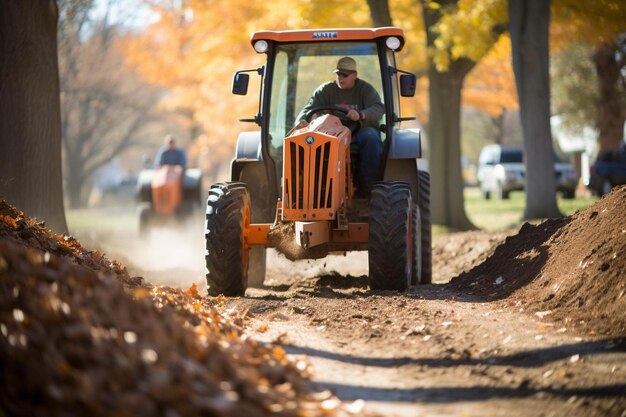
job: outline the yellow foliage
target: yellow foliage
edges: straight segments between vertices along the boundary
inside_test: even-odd
[[[518,109],[518,102],[516,92],[515,80],[512,68],[510,39],[503,35],[490,51],[477,65],[466,78],[463,91],[463,104],[477,108],[493,116],[499,116],[504,109]]]
[[[438,36],[434,43],[433,59],[438,71],[445,72],[448,68],[451,61],[462,57],[466,57],[478,62],[489,50],[498,39],[493,30],[497,26],[505,24],[508,18],[507,5],[507,0],[460,0],[455,8],[448,8],[434,28]]]
[[[459,0],[456,7],[450,7],[445,10],[442,17],[434,29],[438,36],[434,43],[433,59],[439,71],[446,71],[451,61],[462,57],[466,57],[478,62],[497,40],[492,29],[499,26],[507,27],[508,19],[507,0]],[[626,29],[626,2],[622,0],[597,0],[591,1],[569,0],[553,0],[552,5],[552,15],[550,33],[551,48],[555,50],[570,42],[586,41],[595,44],[612,43],[619,32]]]
[[[456,7],[448,7],[443,13],[442,17],[434,29],[438,36],[434,42],[433,59],[438,71],[446,71],[452,61],[466,56],[479,64],[466,79],[463,93],[464,103],[478,108],[494,116],[500,114],[503,108],[518,108],[513,72],[511,68],[510,39],[506,36],[501,36],[499,40],[494,35],[494,28],[508,25],[507,0],[459,0]],[[597,45],[614,41],[617,34],[625,29],[626,17],[626,3],[622,0],[599,0],[591,2],[582,2],[578,0],[554,0],[552,4],[552,16],[550,32],[550,44],[552,50],[557,50],[565,44],[572,42],[586,41]]]
[[[567,0],[554,0],[552,10],[552,18],[550,30],[551,36],[551,49],[559,49],[569,43],[582,41],[596,45],[606,44],[614,42],[617,35],[626,30],[626,2],[622,0],[599,0],[589,1]]]

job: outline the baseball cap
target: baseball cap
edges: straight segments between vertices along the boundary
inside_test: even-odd
[[[356,61],[353,58],[349,57],[342,57],[337,63],[337,64],[335,72],[342,70],[345,71],[356,71],[357,69]]]

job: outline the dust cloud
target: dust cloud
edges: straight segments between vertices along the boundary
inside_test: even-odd
[[[107,257],[117,260],[126,266],[131,276],[140,276],[153,285],[186,288],[195,283],[201,293],[206,292],[205,269],[204,215],[199,211],[184,222],[163,222],[153,225],[146,236],[139,236],[138,217],[133,209],[116,209],[107,208],[89,213],[89,222],[72,221],[74,217],[70,213],[69,220],[71,233],[86,246],[103,252]],[[294,283],[335,272],[342,275],[360,276],[368,274],[368,263],[367,252],[349,252],[345,254],[330,254],[326,258],[315,260],[301,260],[291,261],[275,249],[269,248],[267,253],[266,276],[265,285]]]
[[[204,221],[202,213],[195,214],[185,221],[173,221],[154,223],[144,237],[139,235],[138,217],[133,210],[116,210],[106,209],[92,214],[93,221],[85,226],[72,227],[72,219],[70,215],[69,221],[72,234],[87,246],[103,252],[108,257],[119,261],[126,266],[131,276],[141,276],[154,285],[161,285],[186,288],[194,283],[201,288],[206,288],[204,264]],[[105,224],[112,224],[111,227],[94,227],[98,222]],[[112,216],[116,218],[116,222],[111,221]]]
[[[156,285],[167,285],[185,288],[194,283],[198,285],[204,285],[204,276],[205,272],[204,257],[205,246],[203,226],[195,227],[187,224],[185,227],[175,228],[155,228],[144,238],[139,237],[129,242],[125,256],[127,256],[127,265],[131,274],[142,275]]]

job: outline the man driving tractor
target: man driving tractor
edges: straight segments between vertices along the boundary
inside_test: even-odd
[[[357,147],[358,162],[356,165],[356,183],[358,196],[364,197],[368,196],[374,182],[380,178],[381,158],[383,146],[378,129],[380,119],[384,113],[384,107],[377,91],[372,85],[358,78],[357,65],[356,61],[350,57],[344,57],[338,60],[335,71],[336,80],[327,82],[319,86],[315,91],[307,104],[298,115],[296,128],[301,128],[308,125],[305,116],[312,108],[323,106],[335,106],[343,108],[348,111],[346,117],[353,122],[362,124],[360,128],[352,138],[351,148]]]
[[[418,168],[418,159],[422,157],[420,131],[414,128],[404,128],[401,123],[415,118],[401,116],[400,98],[415,95],[416,76],[398,68],[394,54],[403,48],[404,36],[400,27],[373,28],[320,29],[288,31],[260,31],[252,34],[251,43],[256,53],[267,55],[263,67],[238,70],[233,77],[232,93],[246,96],[251,73],[260,76],[258,108],[254,117],[239,120],[259,126],[239,133],[229,181],[215,183],[209,188],[205,221],[205,252],[207,288],[210,295],[243,295],[248,287],[262,285],[265,273],[266,249],[271,246],[292,259],[318,259],[329,254],[358,250],[368,250],[368,281],[370,288],[404,290],[410,286],[431,283],[430,176]],[[335,79],[329,82],[327,74],[319,67],[334,68]]]
[[[141,203],[139,207],[139,231],[142,236],[146,236],[151,228],[158,225],[166,225],[171,222],[184,220],[192,216],[194,207],[199,205],[201,193],[201,171],[195,168],[187,169],[187,161],[184,151],[176,146],[175,138],[171,135],[166,135],[164,144],[158,151],[155,157],[154,169],[144,169],[140,174],[138,182],[138,196]]]
[[[173,135],[167,135],[165,138],[165,142],[163,146],[159,149],[155,157],[155,164],[157,168],[161,166],[168,165],[180,165],[185,171],[186,165],[186,157],[184,151],[176,146],[175,139]]]

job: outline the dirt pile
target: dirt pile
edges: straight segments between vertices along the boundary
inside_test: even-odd
[[[5,203],[0,201],[0,366],[0,415],[23,416],[87,415],[151,416],[155,415],[186,416],[208,415],[231,416],[293,415],[308,416],[342,414],[341,403],[327,391],[318,392],[308,379],[309,369],[307,363],[290,361],[281,348],[259,343],[242,336],[241,319],[220,312],[220,300],[201,298],[194,285],[188,290],[148,287],[140,278],[130,278],[123,266],[97,253],[83,249],[78,242],[67,236],[54,235]]]
[[[586,332],[612,336],[625,336],[626,329],[626,186],[621,186],[590,207],[567,218],[548,220],[536,226],[524,224],[517,235],[508,237],[485,262],[453,279],[450,285],[485,300],[503,299],[541,317],[549,315],[552,321],[571,327],[585,328]]]
[[[515,233],[511,231],[505,232],[467,231],[435,236],[432,243],[433,278],[433,282],[438,283],[447,283],[452,278],[475,267],[486,260],[493,252],[498,245],[508,236]]]

